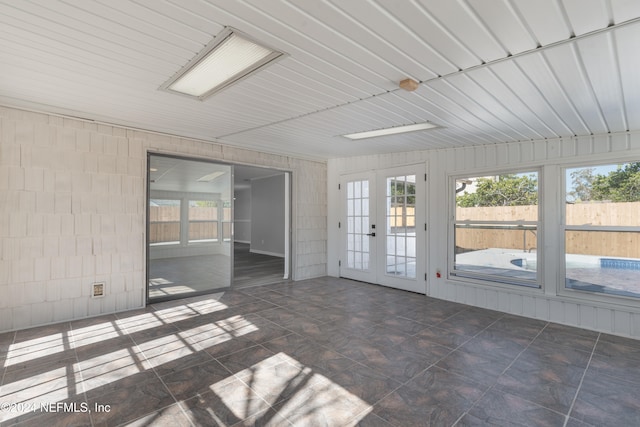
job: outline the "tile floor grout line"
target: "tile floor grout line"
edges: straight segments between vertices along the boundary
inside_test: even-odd
[[[537,338],[548,326],[549,322],[547,322],[543,328],[530,340],[529,344],[518,353],[504,370],[500,374],[497,378],[495,382],[488,387],[482,394],[451,426],[454,426],[461,421],[463,417],[469,413],[484,397],[487,394],[494,389],[497,384],[500,377],[511,367],[524,351],[526,351]],[[470,341],[486,330],[505,316],[503,315],[486,328],[478,333],[473,337],[469,340],[459,346],[458,348]],[[531,402],[538,406],[542,407],[544,406],[534,403],[536,402]],[[528,399],[523,399],[528,401]]]
[[[504,374],[516,361],[535,341],[544,331],[548,326],[550,322],[546,322],[545,326],[537,333],[535,337],[532,338],[527,346],[518,353],[507,367],[501,372],[500,376]]]
[[[597,346],[601,337],[602,333],[598,333],[598,335],[592,349],[589,359],[582,375],[580,381],[573,398],[570,406],[566,415],[565,421],[562,427],[566,427],[570,419],[570,416],[580,391],[589,368]]]
[[[136,341],[132,336],[132,333],[128,332],[129,328],[125,327],[127,334],[133,343],[135,347],[139,350],[145,360],[149,363],[150,367],[154,374],[162,384],[165,388],[174,401],[174,403],[161,408],[147,414],[144,414],[137,418],[133,420],[127,421],[128,422],[134,421],[142,418],[150,414],[164,409],[173,405],[173,404],[177,404],[180,409],[181,413],[185,416],[191,425],[193,424],[187,414],[183,407],[171,391],[148,358],[146,354]],[[205,350],[198,350],[197,347],[190,343],[189,342],[189,346],[193,347],[197,351],[203,351]],[[209,357],[213,358],[215,361],[215,358],[205,351]],[[203,362],[194,366],[198,366],[208,362]],[[181,329],[176,328],[178,333]],[[158,311],[155,308],[154,306],[154,311]],[[225,369],[227,368],[223,366]]]
[[[84,397],[85,402],[88,404],[89,399],[88,399],[84,384],[84,379],[83,370],[81,367],[80,361],[78,355],[77,348],[74,344],[73,349],[75,359],[78,369],[81,383],[83,384],[82,389],[82,393]],[[71,333],[72,337],[75,337],[73,326],[73,322],[69,322],[69,333]],[[91,424],[91,427],[95,425],[91,411],[89,411],[89,416]],[[75,338],[74,340],[71,342],[75,342]]]
[[[4,379],[6,374],[7,368],[6,362],[8,361],[9,351],[14,344],[15,346],[15,340],[17,335],[17,331],[13,331],[13,337],[11,340],[11,342],[8,347],[6,353],[5,358],[2,374],[0,377],[0,386],[4,385]]]

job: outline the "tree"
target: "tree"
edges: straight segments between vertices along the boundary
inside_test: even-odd
[[[571,177],[573,190],[567,193],[568,201],[573,202],[584,202],[592,200],[592,188],[595,177],[593,174],[595,168],[580,168],[572,171],[570,175]]]
[[[617,202],[631,202],[640,201],[640,161],[633,163],[629,163],[619,166],[616,171],[612,171],[607,175],[597,175],[593,180],[591,192],[591,196],[592,200]]]
[[[476,191],[472,193],[465,192],[461,195],[457,196],[456,200],[458,207],[475,207],[508,206],[536,205],[538,200],[537,179],[535,175],[523,175],[507,174],[492,178],[477,178],[476,187]]]

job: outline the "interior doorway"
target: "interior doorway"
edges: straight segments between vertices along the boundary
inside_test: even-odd
[[[290,173],[266,168],[227,164],[177,156],[149,153],[148,158],[147,232],[147,300],[152,303],[226,290],[279,282],[289,279],[290,263]]]
[[[279,282],[289,279],[290,239],[290,173],[271,169],[236,164],[234,174],[234,276],[232,285],[234,289]]]

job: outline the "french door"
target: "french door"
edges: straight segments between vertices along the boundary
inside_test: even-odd
[[[425,169],[424,164],[345,175],[341,177],[340,188],[342,204],[342,210],[340,226],[341,244],[340,276],[426,294],[426,283],[425,278],[426,264]]]

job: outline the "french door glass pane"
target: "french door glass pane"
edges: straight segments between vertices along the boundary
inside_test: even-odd
[[[369,201],[368,180],[363,180],[359,181],[351,181],[347,183],[347,268],[364,271],[369,269],[369,243],[367,234],[369,231]]]
[[[416,252],[415,195],[416,175],[406,175],[386,178],[386,217],[385,221],[386,257],[386,274],[398,277],[415,278],[416,274],[415,256]]]

